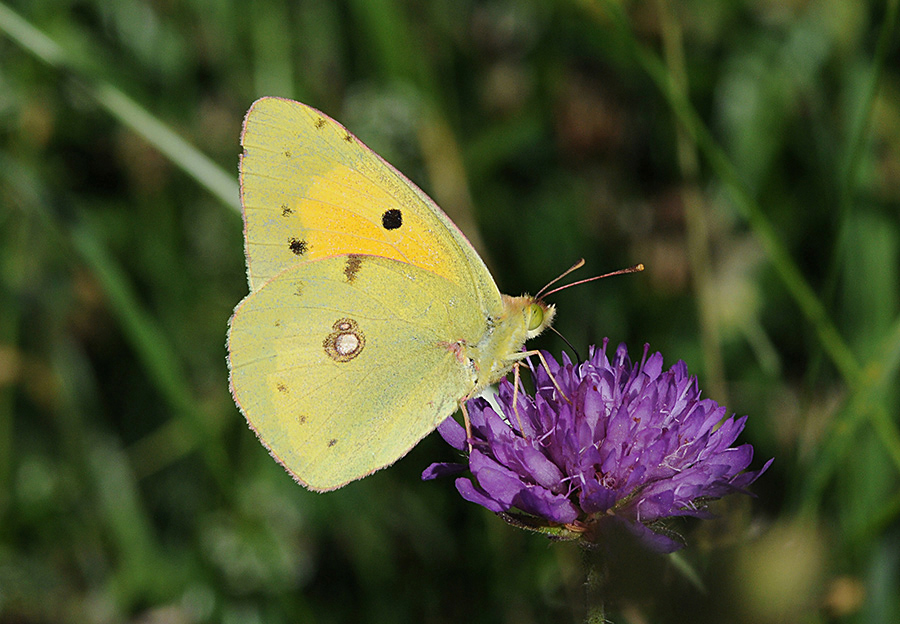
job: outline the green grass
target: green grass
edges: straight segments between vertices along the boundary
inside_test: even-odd
[[[237,186],[238,141],[243,113],[261,94],[298,98],[338,119],[430,193],[479,246],[504,293],[534,292],[582,256],[596,274],[643,261],[647,271],[561,292],[557,326],[580,351],[606,336],[638,353],[646,341],[670,363],[684,359],[708,396],[751,418],[742,439],[756,446],[755,467],[777,458],[750,497],[721,501],[718,519],[683,526],[690,546],[675,559],[633,551],[608,554],[615,574],[608,616],[617,622],[894,622],[900,619],[900,89],[897,2],[615,2],[611,0],[506,1],[270,0],[255,3],[22,0],[0,3],[0,622],[454,622],[580,621],[585,614],[579,549],[514,529],[457,495],[451,481],[421,483],[420,470],[454,454],[432,435],[397,465],[331,494],[315,495],[294,484],[254,438],[228,394],[224,339],[231,308],[247,293]],[[535,345],[559,353],[564,343],[546,335]]]

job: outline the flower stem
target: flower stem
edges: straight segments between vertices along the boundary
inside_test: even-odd
[[[595,548],[582,548],[582,558],[584,573],[585,609],[584,624],[607,624],[604,594],[607,586],[608,572],[605,562],[600,554],[600,550]]]

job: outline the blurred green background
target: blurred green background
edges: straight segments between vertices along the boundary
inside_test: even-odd
[[[602,281],[558,294],[558,327],[581,352],[604,337],[627,343],[636,358],[646,341],[671,363],[684,358],[708,396],[751,418],[741,440],[756,445],[755,468],[774,455],[776,464],[752,489],[758,498],[735,496],[716,505],[718,519],[681,525],[690,546],[674,559],[633,550],[610,562],[609,615],[615,622],[900,622],[900,316],[900,48],[897,41],[897,1],[749,0],[745,2],[568,0],[272,0],[243,3],[214,0],[20,0],[0,3],[0,622],[578,622],[584,615],[583,571],[579,548],[520,531],[457,496],[451,480],[422,483],[418,474],[430,463],[455,457],[434,434],[393,467],[331,494],[314,494],[295,484],[255,439],[228,394],[224,340],[231,309],[247,293],[237,186],[238,141],[244,111],[261,94],[297,98],[336,118],[425,189],[478,244],[504,293],[532,292],[583,256],[582,278],[643,261],[645,273]],[[565,345],[551,334],[535,343],[558,354]]]

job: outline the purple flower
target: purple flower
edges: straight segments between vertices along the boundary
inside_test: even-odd
[[[468,466],[473,478],[457,477],[456,486],[463,498],[482,505],[512,523],[562,538],[595,541],[610,522],[620,522],[655,549],[669,553],[683,546],[678,535],[666,529],[664,520],[676,516],[710,517],[705,503],[733,492],[741,492],[767,469],[772,459],[758,471],[744,472],[753,457],[752,445],[731,446],[745,426],[746,417],[724,419],[727,410],[710,399],[701,399],[696,380],[681,360],[665,372],[661,353],[648,356],[648,345],[639,364],[632,365],[624,344],[619,346],[611,363],[605,353],[608,341],[604,340],[602,350],[591,349],[587,362],[574,366],[564,353],[562,365],[544,352],[552,379],[543,366],[532,367],[536,390],[534,398],[519,392],[516,411],[513,407],[513,385],[506,379],[500,384],[498,400],[502,416],[482,397],[467,403],[472,428],[471,451],[466,443],[464,428],[450,417],[437,429],[449,444],[468,454]],[[462,464],[433,464],[423,474],[423,480],[464,471]]]

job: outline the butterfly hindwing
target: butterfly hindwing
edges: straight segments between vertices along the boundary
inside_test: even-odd
[[[237,307],[229,332],[231,380],[234,397],[265,446],[301,482],[314,490],[331,490],[394,462],[457,408],[457,401],[473,389],[475,373],[453,348],[458,341],[476,342],[484,331],[484,320],[471,297],[449,280],[415,266],[379,257],[351,254],[309,262],[288,269],[251,294]]]

